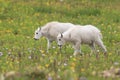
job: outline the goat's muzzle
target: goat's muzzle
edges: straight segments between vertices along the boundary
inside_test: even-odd
[[[61,48],[63,46],[61,45],[57,45]]]
[[[34,38],[34,40],[39,40],[35,38]]]
[[[60,50],[60,53],[62,49],[62,45],[58,45]]]

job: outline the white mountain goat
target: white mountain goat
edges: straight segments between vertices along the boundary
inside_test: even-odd
[[[37,40],[41,37],[43,36],[47,38],[48,43],[47,44],[47,53],[48,51],[49,50],[51,46],[51,42],[56,41],[57,41],[57,35],[60,33],[62,33],[69,29],[69,28],[74,27],[74,25],[70,23],[63,23],[52,21],[54,22],[50,22],[43,26],[44,27],[39,27],[35,32],[34,39]]]
[[[81,25],[76,25],[76,27],[71,28],[65,32],[64,33],[60,33],[57,37],[58,46],[61,47],[65,42],[69,42],[73,44],[74,52],[73,56],[74,55],[77,55],[78,53],[82,53],[81,52],[80,48],[81,44],[88,44],[94,52],[95,50],[95,44],[96,44],[104,50],[104,53],[108,52],[107,51],[102,41],[102,35],[100,31],[100,30],[95,27],[91,25],[79,26]]]

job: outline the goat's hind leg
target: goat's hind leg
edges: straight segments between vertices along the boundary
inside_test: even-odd
[[[91,49],[90,57],[93,53],[96,54],[96,52],[95,43],[93,42],[90,44],[89,45]]]
[[[99,47],[103,49],[105,57],[106,55],[107,57],[107,50],[103,43],[101,39],[98,39],[96,42],[96,43]]]

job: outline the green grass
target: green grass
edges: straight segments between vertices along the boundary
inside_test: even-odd
[[[48,78],[52,78],[52,80],[77,80],[82,77],[86,77],[89,80],[106,80],[106,78],[102,77],[99,76],[99,72],[110,69],[111,67],[115,67],[116,68],[120,67],[120,13],[120,5],[119,7],[120,1],[118,0],[90,0],[92,1],[86,0],[64,0],[61,2],[58,0],[4,0],[0,0],[0,50],[3,54],[0,58],[0,74],[2,74],[13,71],[19,72],[24,76],[20,77],[15,77],[14,80],[47,80]],[[51,48],[50,53],[46,53],[46,48],[47,42],[45,38],[44,37],[37,41],[33,40],[34,32],[39,26],[44,26],[47,22],[51,22],[49,21],[71,22],[71,23],[84,25],[87,24],[91,24],[97,27],[102,31],[104,44],[105,44],[108,50],[108,58],[106,59],[101,51],[100,51],[99,55],[99,59],[96,59],[95,55],[89,56],[90,50],[91,49],[87,46],[83,45],[82,48],[83,53],[84,51],[84,56],[82,56],[78,55],[77,57],[73,57],[73,50],[71,46],[72,45],[66,45],[62,50],[62,52],[60,52],[55,42],[52,44],[57,47],[52,49]],[[119,80],[119,78],[115,77],[116,78],[109,77],[111,78],[107,78],[107,80]],[[118,65],[114,65],[115,61],[119,63]],[[92,75],[94,71],[96,74]],[[9,78],[6,80],[10,80]]]

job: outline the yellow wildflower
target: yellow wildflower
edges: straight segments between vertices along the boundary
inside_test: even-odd
[[[0,23],[2,23],[2,20],[0,20]]]
[[[48,67],[49,65],[50,64],[46,64],[45,67]]]
[[[108,53],[109,56],[113,54],[112,53]]]
[[[81,72],[84,72],[86,70],[83,68],[81,68]]]

